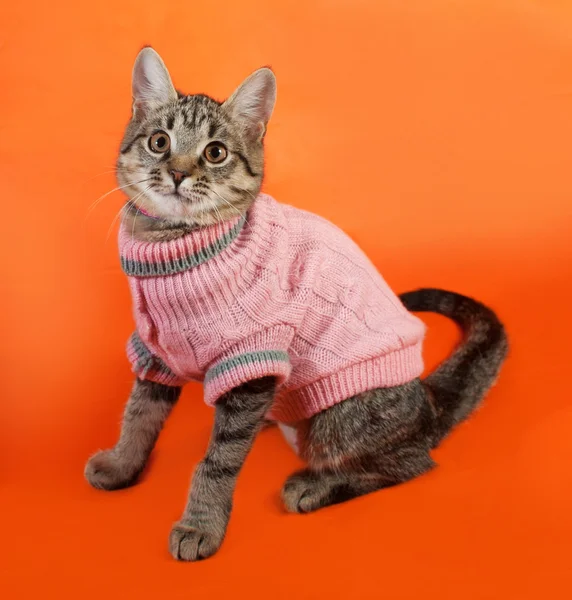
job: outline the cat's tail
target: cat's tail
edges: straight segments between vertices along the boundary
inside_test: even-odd
[[[459,294],[439,289],[422,289],[402,294],[400,298],[408,310],[419,312],[433,312],[449,317],[460,326],[464,334],[464,339],[451,356],[424,380],[431,393],[438,413],[435,445],[448,434],[451,429],[467,418],[480,402],[495,381],[508,351],[508,342],[504,327],[494,312],[480,302]]]

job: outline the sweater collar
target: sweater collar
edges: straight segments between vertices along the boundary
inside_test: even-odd
[[[198,229],[178,239],[166,242],[145,242],[134,240],[129,232],[125,228],[121,228],[119,238],[120,257],[122,269],[127,275],[139,277],[164,276],[182,272],[197,266],[220,254],[238,237],[246,220],[244,215],[231,220]]]

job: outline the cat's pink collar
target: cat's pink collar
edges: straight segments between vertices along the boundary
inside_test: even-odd
[[[133,208],[139,213],[151,219],[158,220],[160,220],[160,217],[153,215],[141,207],[134,204],[135,203],[129,202],[129,206]]]

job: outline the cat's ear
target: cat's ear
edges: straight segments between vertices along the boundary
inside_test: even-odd
[[[276,97],[276,79],[273,72],[268,68],[261,68],[252,74],[239,86],[228,100],[223,105],[235,120],[242,122],[246,134],[253,139],[261,139],[264,135],[269,120],[274,108]]]
[[[146,47],[139,52],[133,68],[132,79],[133,111],[134,117],[143,117],[152,108],[176,99],[177,93],[173,85],[168,71],[163,61],[157,52],[150,47]]]

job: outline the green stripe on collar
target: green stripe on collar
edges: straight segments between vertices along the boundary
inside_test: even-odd
[[[179,273],[198,266],[215,257],[228,247],[239,235],[247,218],[243,216],[232,229],[220,238],[208,246],[192,254],[155,263],[142,262],[121,257],[121,266],[126,275],[139,277],[158,276],[164,276]]]

